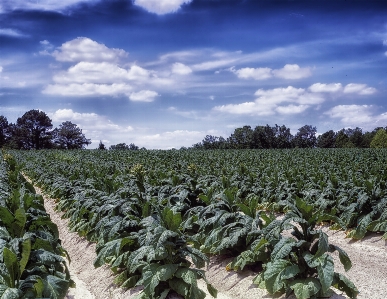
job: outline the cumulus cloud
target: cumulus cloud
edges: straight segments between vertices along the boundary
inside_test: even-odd
[[[103,44],[101,44],[86,37],[79,37],[63,44],[56,50],[52,54],[57,61],[69,62],[90,61],[116,61],[123,57],[127,57],[128,53],[121,49],[108,48]]]
[[[188,66],[178,62],[177,62],[172,65],[172,73],[182,75],[186,75],[192,73],[192,69]]]
[[[158,93],[154,91],[146,90],[140,90],[142,91],[132,93],[129,97],[131,101],[148,102],[152,102],[158,95]]]
[[[231,70],[232,71],[239,77],[237,78],[248,79],[262,80],[270,78],[273,76],[272,71],[272,69],[268,68],[242,68],[236,71],[233,67]]]
[[[319,92],[330,93],[334,93],[342,90],[342,84],[340,83],[322,84],[324,83],[316,83],[312,85],[308,88],[311,92],[317,93]]]
[[[385,126],[385,122],[387,121],[387,113],[378,113],[379,108],[372,105],[338,105],[323,113],[334,119],[339,119],[344,126],[353,127],[360,126],[367,130],[371,130],[379,126]]]
[[[343,92],[346,93],[355,93],[361,95],[369,95],[373,94],[377,91],[376,89],[372,87],[368,87],[366,84],[362,84],[350,83],[345,86]]]
[[[134,4],[143,8],[149,12],[161,15],[175,12],[180,9],[182,5],[187,4],[188,4],[193,0],[134,0]]]
[[[137,143],[143,145],[147,148],[154,149],[164,149],[179,148],[183,146],[192,146],[192,144],[196,143],[209,133],[208,131],[200,131],[178,130],[173,131],[169,131],[155,134],[151,134],[142,136],[137,136],[135,139]]]
[[[257,90],[255,94],[258,98],[253,102],[247,102],[239,104],[231,104],[213,107],[215,111],[223,112],[242,115],[242,114],[255,115],[272,115],[277,113],[289,115],[290,114],[300,114],[313,105],[317,105],[324,102],[324,98],[320,95],[307,92],[305,89],[289,86],[285,88],[278,88],[266,90],[262,89]]]
[[[308,77],[312,75],[310,68],[302,68],[296,64],[291,65],[287,64],[281,69],[273,69],[265,67],[266,68],[248,68],[250,67],[242,68],[237,70],[233,67],[228,69],[239,77],[237,78],[246,79],[263,80],[275,77],[285,79],[300,79]]]
[[[75,62],[68,69],[56,72],[53,77],[53,83],[46,86],[42,91],[45,94],[80,97],[85,96],[126,96],[133,101],[152,102],[159,93],[148,89],[159,88],[172,85],[173,80],[164,74],[160,77],[156,71],[146,69],[137,65],[128,66],[128,64],[120,65],[118,61],[127,56],[126,51],[119,49],[111,49],[88,38],[78,38],[63,44],[58,50],[54,51],[52,55],[59,61]],[[187,67],[182,64],[176,64],[176,71],[182,73],[187,73]],[[41,42],[42,46],[47,47],[51,45],[47,40]]]
[[[312,75],[311,69],[309,67],[305,68],[301,68],[299,65],[295,64],[287,64],[281,69],[273,70],[273,75],[276,77],[284,79],[299,79],[306,78]]]

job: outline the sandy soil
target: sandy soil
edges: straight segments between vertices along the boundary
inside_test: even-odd
[[[70,272],[77,285],[76,289],[70,289],[66,299],[103,299],[112,298],[116,299],[133,298],[141,289],[137,288],[126,291],[114,286],[112,272],[106,267],[94,268],[93,263],[95,256],[95,244],[89,242],[75,233],[69,232],[67,228],[67,219],[61,219],[60,214],[54,211],[55,202],[45,196],[45,207],[53,222],[58,225],[62,244],[71,257]],[[335,256],[335,263],[336,271],[343,273],[356,285],[360,292],[358,299],[387,299],[387,242],[380,239],[381,235],[373,234],[360,241],[355,242],[345,238],[344,232],[333,232],[325,229],[329,235],[329,242],[345,250],[351,258],[353,265],[352,269],[346,273],[341,266],[337,256]],[[252,283],[252,279],[257,273],[250,269],[239,273],[226,271],[225,267],[231,258],[224,257],[212,257],[205,276],[219,291],[218,298],[222,299],[271,298],[285,298],[285,296],[279,297],[273,297],[263,290],[256,288]],[[347,299],[339,290],[330,299]],[[198,285],[204,290],[206,289],[203,281]],[[37,187],[37,192],[42,193]],[[209,294],[206,298],[212,298]]]

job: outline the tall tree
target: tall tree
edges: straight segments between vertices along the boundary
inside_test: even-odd
[[[13,129],[12,134],[14,139],[14,144],[17,144],[18,148],[29,149],[38,149],[47,148],[51,147],[51,142],[52,134],[51,136],[52,123],[51,119],[42,111],[38,110],[31,110],[26,112],[22,117],[18,118],[15,126]]]
[[[7,140],[9,137],[9,124],[7,118],[1,115],[0,116],[0,148],[2,148],[5,144]]]
[[[229,137],[229,141],[232,148],[243,149],[247,149],[251,148],[253,139],[253,131],[250,126],[243,126],[245,127],[235,129],[233,134]]]
[[[312,148],[316,146],[317,139],[316,136],[317,128],[312,126],[313,125],[306,125],[300,128],[299,128],[297,133],[294,138],[294,143],[295,147],[304,148]]]
[[[54,137],[54,141],[60,149],[80,149],[84,148],[91,143],[90,139],[87,139],[80,128],[75,124],[69,121],[65,121],[58,127],[60,128],[55,129],[53,133]]]
[[[336,134],[333,130],[330,130],[317,137],[317,141],[316,146],[320,148],[335,148]]]
[[[370,146],[372,148],[387,148],[387,134],[386,130],[382,129],[379,129],[372,140]]]

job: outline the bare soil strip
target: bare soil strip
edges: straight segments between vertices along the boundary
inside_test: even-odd
[[[66,299],[105,299],[112,298],[116,299],[133,298],[142,289],[138,287],[127,291],[116,287],[113,283],[114,276],[108,267],[94,268],[93,263],[96,256],[95,245],[76,233],[69,232],[67,219],[62,219],[61,214],[54,211],[55,201],[45,196],[45,207],[53,222],[57,224],[63,247],[68,251],[71,259],[70,272],[77,285],[76,289],[70,289]],[[381,235],[373,234],[360,241],[355,242],[345,238],[344,232],[334,232],[324,229],[328,233],[330,243],[339,246],[347,252],[353,263],[352,269],[346,273],[340,263],[336,254],[335,259],[336,272],[344,273],[356,285],[360,292],[358,299],[387,299],[387,242],[380,239]],[[275,297],[267,294],[267,292],[252,285],[252,281],[257,271],[246,270],[239,273],[226,271],[225,267],[231,259],[226,257],[213,257],[206,272],[206,276],[210,282],[219,292],[218,299],[234,299],[285,298],[285,296]],[[336,289],[336,293],[329,299],[343,299],[348,298]],[[199,286],[205,291],[205,284],[199,281]],[[36,191],[41,194],[41,190],[35,187]]]

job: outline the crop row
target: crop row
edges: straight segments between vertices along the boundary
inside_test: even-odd
[[[346,271],[351,267],[349,257],[339,248],[328,242],[328,236],[316,227],[323,221],[334,222],[336,227],[347,229],[350,237],[361,238],[369,230],[385,231],[385,193],[386,175],[385,171],[386,153],[381,150],[293,150],[289,151],[217,151],[209,152],[153,151],[124,152],[118,151],[81,151],[11,152],[29,175],[52,196],[59,199],[57,208],[70,218],[70,228],[98,244],[96,266],[108,263],[117,275],[116,282],[126,287],[144,284],[143,298],[164,298],[172,290],[188,298],[203,298],[204,294],[196,286],[196,280],[206,276],[201,269],[209,254],[231,254],[236,258],[227,266],[228,270],[238,270],[252,264],[262,264],[263,270],[253,282],[271,293],[282,292],[295,293],[298,298],[308,298],[317,295],[326,295],[332,285],[344,291],[353,299],[358,294],[355,286],[342,275],[335,272],[331,252],[337,251]],[[278,221],[269,210],[284,212],[285,216]],[[284,230],[290,230],[293,237],[284,237]],[[208,284],[209,291],[214,294],[215,290]]]
[[[22,176],[14,160],[8,155],[3,158],[0,153],[0,273],[0,297],[6,299],[31,298],[46,298],[59,299],[64,298],[69,287],[74,286],[65,261],[66,252],[62,247],[58,238],[58,228],[50,219],[43,206],[43,198],[35,193],[33,186]]]

